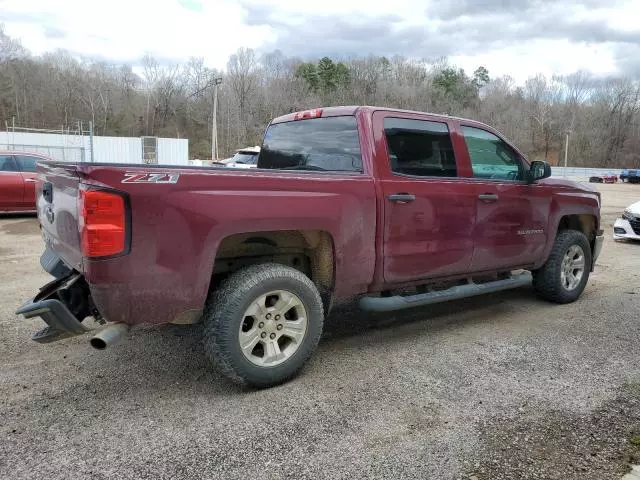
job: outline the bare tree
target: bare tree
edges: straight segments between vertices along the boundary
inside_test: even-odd
[[[202,157],[210,152],[213,78],[222,76],[224,80],[219,90],[218,127],[220,154],[226,155],[243,146],[260,143],[266,125],[273,117],[307,108],[343,104],[371,104],[471,117],[492,124],[529,155],[555,162],[561,155],[565,131],[572,130],[569,152],[572,165],[619,167],[640,165],[640,93],[638,79],[597,79],[583,71],[564,76],[546,77],[538,74],[519,87],[510,77],[489,78],[490,72],[480,67],[471,75],[444,59],[430,61],[397,56],[390,58],[373,56],[352,58],[344,62],[329,57],[310,62],[288,57],[277,51],[257,57],[251,49],[241,49],[229,58],[226,71],[215,71],[201,58],[193,58],[181,65],[166,65],[149,56],[143,57],[139,74],[130,65],[114,65],[89,59],[81,61],[63,50],[34,57],[15,40],[7,36],[0,24],[0,124],[14,120],[24,126],[68,126],[80,121],[94,120],[96,132],[106,135],[176,135],[189,137],[192,156]],[[303,64],[314,64],[320,83],[315,89],[297,72]]]
[[[246,48],[240,48],[235,54],[231,56],[228,62],[227,69],[228,81],[237,99],[238,103],[239,115],[240,123],[238,127],[238,140],[245,140],[247,128],[247,107],[251,96],[255,89],[257,82],[257,65],[254,50]]]

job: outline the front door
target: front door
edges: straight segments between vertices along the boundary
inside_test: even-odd
[[[386,158],[378,158],[376,162],[381,185],[384,216],[383,253],[383,276],[386,284],[395,284],[451,275],[467,271],[470,265],[473,249],[473,232],[475,212],[475,191],[472,185],[465,185],[457,182],[458,169],[447,122],[441,119],[415,114],[402,114],[394,112],[375,112],[374,117],[374,130],[378,136],[384,131],[384,138],[376,138],[377,152],[385,152]]]
[[[547,222],[549,214],[551,198],[543,185],[530,184],[525,181],[527,166],[517,152],[495,134],[475,126],[461,125],[460,131],[466,143],[472,168],[476,195],[476,223],[473,235],[475,240],[471,270],[477,272],[526,266],[536,262],[541,256],[547,242]]]
[[[22,176],[12,155],[0,155],[0,211],[18,211],[24,209],[24,184]]]

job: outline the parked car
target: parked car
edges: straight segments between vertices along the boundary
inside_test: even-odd
[[[183,169],[173,166],[48,163],[38,164],[38,212],[46,247],[40,262],[55,278],[16,312],[28,318],[40,316],[47,325],[31,338],[42,343],[89,331],[82,321],[87,315],[110,323],[89,340],[99,350],[115,342],[132,324],[204,322],[204,353],[226,376],[242,384],[263,387],[284,382],[298,372],[318,345],[326,313],[336,304],[359,297],[359,306],[366,311],[389,311],[530,285],[543,298],[560,304],[577,300],[585,287],[603,243],[600,215],[600,193],[584,184],[549,177],[552,171],[546,162],[530,162],[494,129],[477,121],[376,107],[334,107],[284,115],[269,123],[260,152],[258,177],[236,169]]]
[[[35,186],[37,174],[36,171],[36,163],[39,161],[50,161],[50,158],[39,154],[9,150],[10,151],[0,151],[0,212],[36,212],[36,203]]]
[[[237,150],[233,157],[221,161],[221,163],[228,167],[237,168],[256,168],[260,151],[259,145],[254,147],[248,147]]]
[[[591,176],[589,179],[590,184],[591,183],[605,183],[609,184],[613,183],[617,183],[618,179],[618,178],[615,174],[611,173],[607,173],[607,174]]]
[[[636,183],[640,183],[640,169],[625,169],[621,171],[620,180],[623,182]]]
[[[620,218],[616,219],[614,226],[614,239],[618,240],[625,239],[640,240],[640,201],[633,204],[624,210]]]

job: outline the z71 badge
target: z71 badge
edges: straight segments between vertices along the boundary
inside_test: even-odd
[[[143,183],[166,184],[173,184],[177,183],[180,176],[178,173],[138,173],[128,172],[124,174],[124,178],[120,183]]]

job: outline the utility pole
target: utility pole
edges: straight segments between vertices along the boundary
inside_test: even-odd
[[[218,85],[222,83],[222,77],[217,77],[213,79],[214,93],[212,119],[212,161],[217,161],[218,157],[217,125],[217,109],[218,89]]]
[[[566,132],[565,146],[564,165],[564,175],[566,178],[567,174],[568,152],[569,134],[572,132],[568,130]]]
[[[91,158],[90,162],[92,163],[95,161],[94,158],[94,141],[93,136],[94,132],[93,127],[93,121],[89,121],[89,142],[90,158]]]

